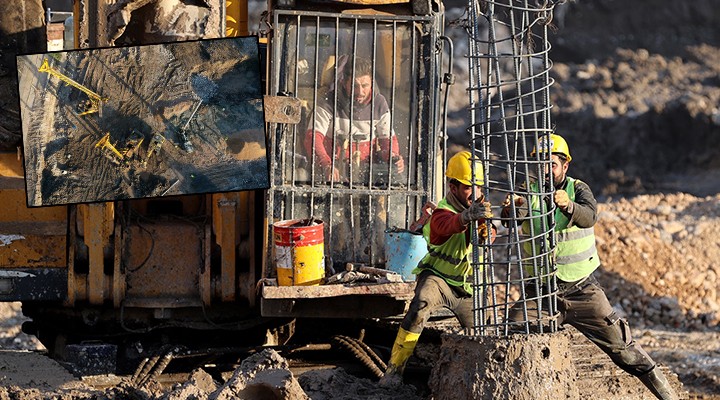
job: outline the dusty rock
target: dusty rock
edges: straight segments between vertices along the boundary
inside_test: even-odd
[[[194,370],[189,379],[185,382],[179,385],[170,392],[163,396],[161,400],[206,400],[209,396],[209,394],[214,392],[218,389],[218,385],[210,375],[205,371],[201,369]]]
[[[681,328],[717,328],[720,321],[718,269],[716,260],[720,259],[720,195],[699,198],[685,193],[638,196],[600,204],[599,208],[601,216],[596,228],[599,253],[603,265],[598,275],[612,301],[619,302],[618,306],[628,313],[633,324],[641,327],[645,326]]]
[[[0,302],[0,334],[0,348],[4,349],[23,350],[44,350],[44,346],[39,342],[35,336],[30,336],[22,332],[21,327],[22,323],[28,319],[21,314],[21,303],[17,302],[10,302],[6,303]]]
[[[267,349],[259,353],[251,356],[244,360],[239,368],[235,371],[230,379],[215,392],[210,395],[208,399],[215,400],[246,399],[250,400],[259,398],[271,399],[303,400],[308,398],[296,379],[290,371],[287,361],[272,349]]]
[[[592,61],[566,65],[561,76],[556,77],[557,87],[551,94],[555,106],[553,117],[559,133],[564,135],[570,145],[574,160],[571,171],[591,184],[598,194],[631,193],[651,189],[666,189],[680,183],[666,179],[667,174],[690,173],[718,169],[717,126],[712,123],[712,116],[720,99],[720,88],[706,83],[717,80],[717,72],[712,60],[720,55],[720,48],[705,44],[689,46],[683,59],[675,58],[669,59],[660,54],[653,54],[644,49],[620,49],[602,56],[602,61],[597,65]],[[707,187],[692,188],[693,192],[703,195],[713,193],[710,181]],[[607,83],[608,75],[612,80],[612,86]]]
[[[410,385],[402,385],[396,388],[383,388],[378,386],[377,382],[362,378],[358,378],[349,374],[341,368],[307,371],[299,377],[299,382],[309,397],[315,400],[333,400],[337,399],[350,400],[372,399],[385,400],[419,400],[423,398],[417,395],[416,389]]]

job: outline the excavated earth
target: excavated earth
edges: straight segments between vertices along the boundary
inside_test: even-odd
[[[26,174],[29,204],[35,206],[182,194],[265,188],[267,181],[264,137],[261,127],[262,115],[260,87],[251,83],[259,82],[257,43],[252,37],[225,40],[212,40],[72,52],[54,53],[50,56],[30,55],[18,57],[19,87],[22,109]],[[73,105],[85,97],[79,90],[36,71],[44,59],[50,60],[52,68],[96,91],[106,98],[97,113],[80,116],[73,112]],[[131,147],[133,140],[142,139],[121,161],[120,154]],[[164,140],[156,151],[152,141],[159,135]],[[116,152],[101,145],[105,136]]]
[[[716,26],[720,13],[714,1],[664,2],[661,6],[652,1],[585,0],[565,3],[555,20],[558,30],[549,38],[553,44],[553,121],[570,144],[573,156],[570,174],[589,182],[599,201],[600,219],[596,229],[602,266],[597,276],[617,310],[629,319],[635,338],[670,375],[683,383],[684,398],[720,399],[720,280],[720,110],[720,31]],[[290,374],[284,359],[270,350],[247,360],[225,382],[217,382],[202,371],[195,371],[189,380],[171,390],[155,385],[140,390],[124,381],[109,388],[90,387],[36,351],[43,349],[36,340],[19,332],[22,318],[17,303],[0,304],[0,347],[0,399],[33,398],[86,399],[132,398],[153,399],[205,398],[362,399],[366,398],[399,399],[428,398],[427,390],[406,385],[397,391],[383,391],[371,380],[355,376],[342,369],[311,371],[298,376]],[[574,338],[573,355],[578,372],[576,380],[580,398],[650,398],[623,392],[632,381],[569,329]],[[450,133],[459,144],[468,119],[462,107],[464,87],[451,103],[456,105],[450,116]],[[410,363],[437,361],[439,351],[429,343],[419,346]],[[459,17],[463,11],[448,5],[448,20]],[[460,44],[463,32],[457,28],[448,31]],[[4,131],[13,127],[13,116],[2,123]],[[463,70],[459,68],[456,86],[463,86]],[[463,54],[459,44],[455,54]],[[5,140],[4,147],[15,148]]]

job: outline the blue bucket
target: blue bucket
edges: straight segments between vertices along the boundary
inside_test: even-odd
[[[408,231],[389,230],[385,232],[385,245],[386,269],[397,273],[401,275],[404,281],[415,281],[415,276],[412,272],[421,260],[427,253],[427,244],[424,238],[421,234],[412,233]]]

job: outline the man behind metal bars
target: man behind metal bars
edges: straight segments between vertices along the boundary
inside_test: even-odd
[[[677,399],[677,396],[662,373],[648,354],[634,340],[626,320],[616,315],[603,290],[592,275],[600,265],[595,243],[594,226],[597,220],[597,204],[589,185],[566,175],[572,158],[566,141],[559,135],[551,134],[548,140],[541,140],[539,144],[540,152],[551,152],[551,166],[546,172],[547,184],[549,188],[549,179],[553,179],[554,189],[556,246],[555,261],[557,268],[559,323],[572,325],[610,356],[614,363],[627,372],[639,378],[658,399]],[[517,219],[524,220],[522,227],[524,233],[543,231],[539,215],[546,215],[547,206],[536,196],[530,196],[530,217],[524,196],[514,196]],[[514,322],[524,321],[523,304],[518,302],[511,311],[509,319]],[[529,320],[538,319],[535,300],[525,301]],[[533,246],[538,245],[532,241],[523,243],[523,256],[528,257],[539,252],[533,252]],[[510,198],[505,201],[501,215],[505,219],[512,215]],[[527,285],[526,298],[537,297],[534,285]],[[539,193],[537,182],[532,182],[530,193]],[[534,148],[530,156],[537,154]]]
[[[380,92],[373,78],[373,66],[369,59],[342,55],[338,60],[338,87],[330,90],[319,102],[310,119],[304,141],[304,146],[322,180],[334,183],[336,187],[346,185],[352,180],[353,188],[369,189],[375,186],[388,184],[387,177],[388,172],[398,178],[405,170],[404,160],[400,153],[398,139],[391,126],[391,115],[387,100]],[[333,212],[334,240],[338,247],[343,247],[342,255],[354,262],[367,261],[374,263],[383,257],[382,238],[387,218],[383,197],[375,197],[371,203],[369,194],[337,195],[337,213]],[[369,259],[371,245],[374,252],[373,259]],[[369,175],[372,160],[373,176]]]
[[[305,149],[322,171],[326,179],[338,182],[349,178],[348,171],[353,168],[353,180],[361,185],[366,180],[371,154],[374,162],[387,162],[391,159],[398,173],[404,172],[404,160],[400,154],[398,141],[392,130],[390,110],[386,99],[374,85],[372,64],[368,59],[359,57],[354,60],[349,57],[339,57],[339,66],[339,90],[332,89],[319,103],[310,122],[304,141]]]

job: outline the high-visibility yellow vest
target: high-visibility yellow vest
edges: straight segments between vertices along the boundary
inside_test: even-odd
[[[472,250],[471,244],[466,244],[465,232],[461,232],[454,234],[446,241],[440,245],[433,245],[430,241],[430,221],[423,226],[423,234],[428,244],[428,252],[412,272],[417,275],[424,270],[428,270],[445,280],[449,285],[463,287],[466,292],[472,294],[473,292],[471,281],[468,279],[473,273],[472,269],[467,257]],[[458,212],[443,198],[436,207],[456,213]]]
[[[554,232],[556,240],[556,247],[554,255],[557,268],[557,278],[562,281],[573,282],[581,279],[591,274],[600,264],[597,252],[593,227],[587,228],[580,228],[576,226],[568,227],[570,219],[557,207],[554,214],[555,220]],[[535,236],[541,233],[543,227],[541,217],[545,213],[546,207],[540,200],[539,196],[531,196],[531,216],[536,216],[523,223],[523,231],[527,233],[532,232]],[[547,248],[547,241],[543,247],[538,239],[526,241],[523,245],[524,257],[542,257],[543,249]],[[568,184],[565,190],[571,201],[575,201],[575,179],[567,177]],[[531,191],[537,192],[538,188],[535,182],[531,186]],[[532,261],[525,263],[526,271],[530,272],[527,267]]]

